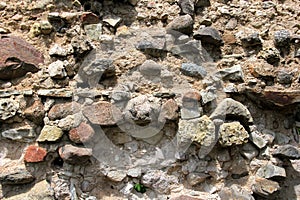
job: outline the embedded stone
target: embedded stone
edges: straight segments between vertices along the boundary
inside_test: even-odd
[[[2,131],[2,137],[12,140],[22,142],[30,142],[34,141],[35,137],[36,137],[36,133],[34,129],[35,127],[30,126],[32,125],[24,125],[26,126],[22,126],[9,129],[5,130]]]
[[[214,28],[210,27],[203,27],[205,28],[200,28],[199,30],[195,32],[194,37],[195,39],[200,40],[201,40],[201,42],[219,46],[223,44],[223,41],[221,36],[220,35],[218,30]]]
[[[211,115],[210,118],[213,119],[225,119],[225,117],[230,115],[242,120],[247,123],[251,124],[253,123],[253,119],[250,112],[249,111],[246,106],[245,106],[241,103],[230,98],[227,98],[220,102],[215,110]]]
[[[69,145],[69,144],[59,148],[59,154],[62,159],[68,163],[76,165],[77,163],[78,165],[85,164],[89,160],[92,155],[92,149],[88,148],[77,147],[72,145]]]
[[[243,144],[248,142],[249,135],[248,134],[248,133],[242,125],[238,122],[233,122],[229,123],[223,123],[220,128],[219,133],[220,138],[219,141],[222,146],[227,146],[238,145]]]
[[[38,65],[43,63],[44,61],[43,55],[38,51],[31,45],[22,39],[17,37],[11,36],[2,36],[0,39],[0,79],[8,80],[24,76],[28,72],[36,73],[39,69]]]
[[[6,120],[16,115],[16,111],[17,112],[19,108],[19,104],[18,102],[11,99],[1,99],[0,102],[0,119],[2,120]]]
[[[53,142],[58,140],[62,137],[63,133],[63,131],[59,128],[55,126],[53,126],[45,125],[41,131],[41,132],[37,140],[39,142],[44,142],[48,141],[49,142]]]
[[[268,164],[264,166],[263,166],[257,170],[257,171],[256,175],[260,177],[270,179],[268,178],[281,177],[286,177],[286,172],[284,168],[276,166],[272,164]]]
[[[34,122],[38,124],[40,124],[42,122],[45,115],[44,107],[43,103],[39,100],[36,100],[30,107],[26,108],[26,110],[24,112],[25,117]]]
[[[114,171],[109,171],[106,176],[113,181],[118,182],[122,181],[127,175],[126,171],[120,170],[116,170]]]
[[[203,182],[207,179],[206,178],[210,177],[210,175],[209,174],[201,173],[189,173],[187,177],[187,179],[188,183],[192,186],[194,186]]]
[[[148,76],[157,76],[159,77],[161,73],[161,66],[154,61],[150,60],[146,60],[140,67],[140,71],[143,75]]]
[[[178,112],[177,112],[179,108],[175,100],[171,99],[170,99],[164,103],[161,108],[161,111],[159,116],[159,120],[162,121],[166,119],[169,120],[176,120],[178,117]]]
[[[245,47],[250,47],[262,45],[262,42],[260,38],[258,33],[253,33],[249,35],[247,35],[241,38],[242,45]]]
[[[291,37],[290,32],[287,30],[279,30],[274,33],[274,42],[275,46],[282,47],[288,47],[290,43]]]
[[[48,114],[49,119],[52,120],[61,119],[67,117],[69,115],[75,114],[79,112],[80,110],[80,104],[76,102],[69,102],[67,103],[62,103],[54,105],[50,110]]]
[[[48,72],[50,76],[50,77],[54,78],[61,79],[67,76],[67,75],[64,65],[65,65],[63,61],[57,60],[59,61],[56,61],[50,64],[48,68]]]
[[[112,104],[108,102],[102,101],[100,101],[89,106],[85,106],[83,110],[84,117],[85,115],[91,123],[99,125],[115,125],[116,122],[113,116],[112,111]]]
[[[220,70],[219,72],[221,75],[223,80],[228,80],[234,82],[244,82],[244,75],[242,69],[243,68],[239,65],[234,65],[233,67]]]
[[[25,168],[13,167],[12,168],[1,170],[0,168],[0,183],[3,185],[14,185],[27,184],[33,182],[35,179],[35,177],[30,174]]]
[[[187,35],[191,34],[193,30],[193,26],[194,22],[191,16],[187,14],[187,15],[180,16],[175,18],[173,21],[168,24],[166,28],[168,32],[172,33],[172,31],[176,31]]]
[[[70,140],[76,143],[83,143],[87,142],[91,140],[95,133],[93,128],[90,125],[83,122],[78,126],[79,127],[70,130],[69,132],[69,136]]]
[[[181,70],[183,74],[187,76],[196,77],[202,79],[207,75],[207,73],[204,67],[191,63],[183,63],[181,66]]]
[[[26,162],[33,163],[38,162],[42,162],[46,156],[47,154],[47,153],[46,149],[36,146],[33,145],[29,146],[26,150],[24,157],[24,161]]]
[[[255,179],[255,183],[253,183],[252,188],[252,189],[254,193],[264,197],[268,197],[268,196],[273,194],[279,190],[280,190],[280,188],[279,183],[264,178],[258,177]]]
[[[246,190],[239,185],[233,184],[235,185],[233,185],[229,187],[225,187],[218,193],[221,199],[230,199],[247,200],[255,200],[255,198]]]
[[[276,149],[272,154],[273,154],[273,156],[285,158],[292,159],[300,159],[300,152],[299,148],[296,147],[292,145],[288,144],[287,145],[281,146]]]
[[[188,14],[192,16],[194,15],[195,10],[194,5],[195,7],[195,1],[193,0],[179,0],[178,3],[181,9],[181,12],[185,14]]]

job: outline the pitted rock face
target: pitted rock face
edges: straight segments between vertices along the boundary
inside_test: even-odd
[[[0,119],[2,120],[6,120],[16,115],[17,112],[19,108],[19,103],[16,101],[9,99],[1,99],[0,102]]]
[[[43,55],[31,45],[22,39],[17,37],[11,36],[2,36],[0,40],[0,50],[1,48],[0,57],[0,79],[7,80],[24,76],[28,72],[37,72],[39,69],[38,65],[43,63],[44,61]]]
[[[219,135],[220,133],[220,138],[219,143],[220,141],[221,145],[226,146],[238,145],[243,144],[248,142],[249,135],[248,134],[248,133],[242,125],[238,122],[233,122],[229,123],[225,123],[221,125]]]

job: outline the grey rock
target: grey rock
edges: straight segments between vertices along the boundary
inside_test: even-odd
[[[207,179],[206,178],[210,177],[210,175],[209,174],[201,173],[189,173],[187,176],[187,182],[192,186],[194,186],[203,182]]]
[[[115,92],[114,90],[111,96],[112,99],[116,102],[128,101],[131,97],[130,93],[126,91],[122,91],[116,90]]]
[[[111,170],[113,171],[109,171],[106,175],[109,179],[113,181],[118,182],[122,181],[127,175],[126,171],[122,170]]]
[[[214,45],[219,46],[223,44],[223,42],[222,38],[219,33],[215,28],[209,27],[200,28],[200,29],[194,33],[194,38],[198,40],[201,40],[201,42],[206,43],[208,43]]]
[[[192,16],[194,15],[195,10],[194,5],[195,7],[195,0],[179,0],[178,3],[181,9],[181,12],[185,14],[188,14]]]
[[[99,40],[100,37],[102,33],[102,24],[100,23],[96,24],[90,24],[84,25],[84,29],[88,37],[92,40]]]
[[[36,137],[36,133],[33,127],[29,126],[26,126],[10,129],[2,131],[2,136],[5,138],[12,140],[24,142],[30,142],[34,141],[35,137]]]
[[[239,65],[234,65],[233,67],[220,70],[219,72],[221,75],[223,79],[223,80],[227,80],[235,82],[244,82],[244,75],[242,69],[243,68]]]
[[[0,175],[0,183],[4,185],[12,185],[27,184],[32,182],[35,180],[35,176],[34,178],[26,169],[19,168],[16,168],[16,169],[6,172],[1,172]]]
[[[163,38],[158,38],[157,40],[153,40],[149,41],[145,40],[141,41],[136,45],[136,49],[137,49],[145,53],[155,57],[160,57],[166,53],[165,46],[165,39]]]
[[[251,160],[256,157],[259,153],[257,149],[251,144],[249,143],[245,143],[247,144],[244,144],[241,148],[240,152],[242,156],[243,156],[249,160]]]
[[[245,36],[241,37],[241,41],[243,46],[246,47],[251,47],[255,46],[262,45],[262,42],[260,38],[258,33],[252,33],[252,34]]]
[[[224,200],[238,199],[239,200],[255,200],[255,198],[247,191],[239,185],[238,185],[235,184],[230,187],[231,188],[225,187],[218,193],[221,199]]]
[[[61,57],[67,56],[67,52],[68,53],[66,49],[57,44],[54,44],[50,49],[49,51],[49,55],[52,56],[63,56]]]
[[[268,178],[281,177],[286,177],[286,172],[284,168],[276,166],[272,164],[268,164],[264,166],[263,166],[257,170],[257,171],[256,175],[260,177],[270,179]]]
[[[217,95],[216,94],[213,90],[209,90],[209,88],[208,88],[205,90],[200,91],[201,96],[202,98],[201,100],[203,105],[207,104],[207,103],[211,102],[216,99]]]
[[[286,158],[293,159],[300,159],[300,152],[299,148],[296,147],[292,145],[288,144],[288,145],[281,146],[276,149],[272,154],[273,156]]]
[[[193,26],[194,22],[191,16],[187,14],[187,15],[180,16],[175,18],[173,21],[168,24],[166,28],[167,30],[167,32],[172,33],[172,31],[174,31],[189,35],[190,34],[193,32]]]
[[[59,61],[56,61],[50,64],[48,68],[48,72],[50,76],[50,77],[60,79],[64,78],[68,75],[67,74],[64,67],[65,65],[66,64],[62,61],[58,60]]]
[[[2,120],[6,120],[16,115],[17,112],[19,108],[19,104],[18,102],[11,99],[1,99],[0,102],[0,119]]]
[[[59,89],[41,89],[37,91],[37,93],[39,96],[56,97],[69,98],[73,96],[73,91],[66,88],[63,88]]]
[[[140,67],[140,72],[144,75],[150,77],[156,76],[156,77],[158,76],[159,77],[161,73],[161,65],[157,64],[155,61],[151,60],[146,60]]]
[[[201,107],[197,106],[193,108],[189,108],[183,107],[180,109],[181,116],[180,114],[181,119],[187,120],[188,119],[194,119],[200,117],[203,113],[203,109]]]
[[[73,52],[75,56],[80,56],[84,55],[89,52],[93,49],[93,45],[87,40],[88,39],[82,36],[77,36],[79,37],[73,37],[71,41],[71,45],[73,48]]]
[[[215,110],[211,115],[210,118],[213,119],[225,119],[225,116],[228,115],[234,116],[237,118],[245,120],[246,122],[250,124],[253,123],[253,119],[250,112],[249,111],[246,106],[245,106],[241,103],[230,98],[227,98],[220,102]]]
[[[137,167],[138,168],[132,168],[128,170],[127,175],[132,177],[137,178],[141,176],[142,175],[142,171],[141,168]]]
[[[228,30],[232,30],[236,28],[237,24],[237,20],[235,18],[231,18],[227,23],[225,26],[226,29]]]
[[[268,196],[273,194],[279,190],[280,190],[280,188],[279,183],[263,178],[257,177],[251,188],[254,193],[260,195],[258,196],[268,197]]]
[[[275,46],[280,47],[288,47],[290,43],[291,36],[289,31],[287,30],[279,30],[274,33],[274,42]]]
[[[254,132],[250,132],[250,140],[260,149],[264,148],[268,143],[268,142],[263,136],[263,135],[256,131],[252,131]]]
[[[219,133],[220,136],[219,141],[222,146],[227,146],[238,145],[243,144],[248,142],[249,135],[248,133],[242,125],[238,122],[233,122],[229,123],[226,123],[222,124],[220,128]]]
[[[225,148],[223,148],[219,150],[217,155],[217,159],[222,162],[226,162],[231,160],[231,157],[228,150]]]
[[[197,65],[193,63],[183,63],[181,66],[181,70],[183,74],[188,76],[195,77],[202,79],[207,75],[206,69],[204,67]]]
[[[278,83],[285,85],[291,84],[293,80],[293,73],[290,73],[284,70],[279,70],[281,71],[278,71],[277,75],[277,79]]]

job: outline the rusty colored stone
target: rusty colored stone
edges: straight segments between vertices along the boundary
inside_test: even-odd
[[[89,12],[84,13],[82,14],[80,19],[82,24],[96,24],[100,22],[99,18],[96,14]]]
[[[25,155],[24,158],[25,163],[26,162],[42,162],[47,154],[47,153],[46,149],[36,146],[32,145],[30,146],[26,149]]]
[[[2,36],[0,39],[0,79],[7,80],[24,76],[27,72],[31,72],[35,73],[39,70],[38,65],[44,62],[43,55],[36,49],[31,45],[22,39],[14,36]]]
[[[43,119],[45,115],[44,107],[43,103],[39,100],[36,100],[33,104],[24,111],[24,115],[30,120],[34,122],[39,124],[39,123],[43,122]]]
[[[282,106],[290,105],[294,103],[299,103],[300,101],[300,90],[282,91],[277,91],[267,90],[263,92],[263,96],[268,100],[277,105]]]
[[[101,101],[92,105],[84,107],[83,112],[84,115],[88,118],[91,123],[99,125],[115,125],[116,123],[112,113],[112,104],[108,102],[102,101]]]
[[[69,132],[69,136],[70,140],[76,143],[84,143],[90,141],[92,137],[93,137],[95,133],[93,128],[90,125],[83,122],[78,126],[79,127],[70,130]]]

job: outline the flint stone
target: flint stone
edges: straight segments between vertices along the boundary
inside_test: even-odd
[[[274,33],[274,40],[275,46],[282,47],[288,47],[290,43],[291,37],[290,32],[287,30],[279,30]]]
[[[291,159],[300,159],[300,152],[299,148],[296,147],[292,145],[287,144],[289,145],[287,145],[281,146],[276,149],[273,153],[273,156],[286,158]]]
[[[248,142],[249,135],[248,134],[248,133],[242,125],[238,122],[232,122],[230,123],[225,123],[221,125],[219,132],[220,136],[220,140],[219,141],[221,145],[226,146],[238,145],[243,144]]]
[[[27,126],[25,126],[11,129],[5,130],[2,132],[2,136],[5,138],[16,141],[25,142],[30,142],[34,141],[34,140],[36,136],[36,131],[35,133],[34,128],[29,125]]]
[[[264,197],[269,197],[267,196],[271,195],[280,189],[279,183],[264,178],[258,177],[255,179],[255,183],[252,185],[252,189],[254,193]]]
[[[286,172],[284,168],[276,166],[272,164],[268,164],[264,166],[263,166],[260,168],[258,170],[256,174],[256,175],[260,177],[270,179],[268,178],[281,177],[286,177]]]
[[[48,141],[49,142],[53,142],[58,140],[62,137],[63,133],[63,131],[59,128],[55,126],[53,126],[45,125],[41,131],[41,132],[37,140],[39,142],[44,142]]]
[[[0,39],[0,79],[8,80],[24,76],[27,72],[31,72],[36,73],[39,69],[38,65],[43,63],[44,61],[43,55],[38,51],[31,45],[22,39],[17,37],[11,36],[2,36]]]
[[[207,75],[206,69],[204,67],[191,63],[183,63],[181,66],[181,70],[183,74],[187,76],[196,77],[202,79]]]
[[[6,120],[16,115],[16,111],[17,112],[19,108],[19,104],[18,102],[11,99],[1,99],[0,102],[0,119],[2,120]]]
[[[92,155],[92,149],[88,148],[83,148],[70,145],[66,145],[60,148],[59,149],[59,154],[62,159],[68,163],[76,165],[79,164],[79,165],[84,164],[89,160]]]
[[[187,15],[180,16],[175,18],[172,22],[168,24],[166,28],[167,28],[167,32],[173,33],[172,32],[172,31],[176,31],[187,35],[191,34],[193,30],[193,26],[194,22],[191,16],[187,14]]]
[[[241,103],[230,98],[226,98],[220,103],[218,105],[214,112],[211,114],[210,118],[213,119],[225,119],[226,115],[228,116],[229,115],[233,116],[239,119],[241,119],[247,123],[251,124],[253,123],[253,119],[250,112],[249,111],[246,106],[245,106]]]
[[[181,12],[185,14],[188,14],[192,16],[194,15],[195,10],[194,5],[195,7],[195,1],[193,0],[179,0],[178,3],[181,9]]]
[[[244,82],[244,75],[242,69],[243,68],[239,65],[237,65],[233,66],[233,67],[220,70],[219,72],[221,75],[223,79],[223,80],[227,80],[235,82]]]
[[[36,179],[25,169],[21,168],[14,168],[14,169],[7,170],[9,171],[4,170],[4,172],[1,172],[0,170],[0,183],[4,185],[14,185],[27,184],[32,182]]]
[[[215,28],[209,27],[203,27],[205,28],[200,28],[196,33],[195,31],[194,37],[195,39],[200,40],[204,43],[208,43],[213,45],[220,46],[224,43],[223,42],[222,38],[219,33]]]

